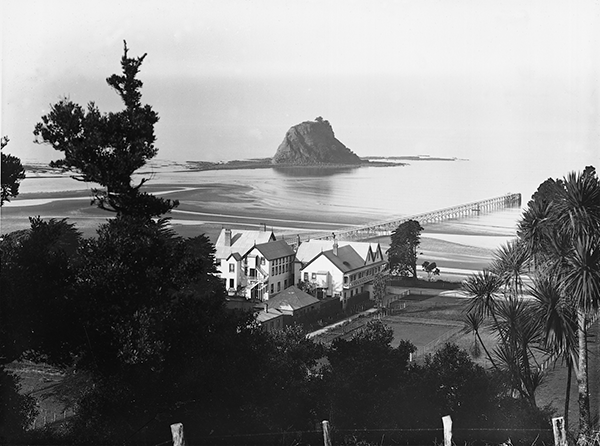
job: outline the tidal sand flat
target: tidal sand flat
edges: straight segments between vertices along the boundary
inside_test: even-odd
[[[166,198],[179,200],[181,205],[167,216],[173,229],[182,236],[189,237],[205,234],[214,242],[222,228],[256,229],[262,227],[273,230],[278,237],[295,241],[298,234],[304,239],[375,221],[398,218],[475,200],[477,196],[467,194],[473,188],[467,188],[461,193],[455,189],[447,196],[437,195],[430,197],[424,192],[417,194],[396,194],[394,190],[405,190],[413,175],[425,173],[423,165],[403,168],[371,168],[322,170],[315,171],[304,169],[281,172],[271,169],[204,171],[175,170],[171,167],[155,166],[138,176],[152,178],[143,189]],[[520,209],[508,209],[425,226],[420,247],[419,265],[424,261],[436,261],[444,278],[460,278],[487,265],[494,249],[515,235]],[[68,218],[87,236],[95,236],[97,227],[114,215],[90,205],[92,184],[78,182],[65,175],[43,175],[27,177],[22,184],[20,196],[1,208],[1,233],[29,228],[29,217]],[[443,171],[449,173],[464,166],[460,163],[429,162],[426,170],[430,175],[443,167]],[[389,237],[376,238],[386,251],[390,243]],[[495,195],[492,191],[485,191],[487,199]]]

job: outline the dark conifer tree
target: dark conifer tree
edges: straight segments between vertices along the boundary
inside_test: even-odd
[[[51,163],[51,167],[59,167],[74,174],[75,179],[99,184],[103,188],[93,189],[93,201],[99,208],[114,212],[120,215],[151,218],[164,214],[178,205],[178,201],[165,200],[140,190],[148,179],[144,178],[137,184],[133,184],[132,175],[156,155],[158,150],[154,145],[155,139],[154,126],[160,118],[150,105],[141,104],[141,93],[142,81],[136,78],[146,55],[135,58],[129,57],[126,42],[121,62],[123,75],[114,74],[107,79],[107,83],[114,88],[124,102],[125,109],[115,113],[102,113],[92,101],[85,109],[66,98],[51,106],[51,110],[35,127],[36,142],[50,144],[54,149],[64,153],[64,158]]]
[[[423,230],[423,228],[417,220],[409,220],[399,225],[394,231],[391,236],[391,247],[387,250],[390,270],[393,274],[404,276],[412,275],[413,279],[417,277],[417,258],[418,256],[417,249],[420,243],[420,235]]]
[[[10,201],[10,198],[18,196],[20,183],[25,177],[25,171],[21,163],[20,159],[12,155],[1,153],[1,185],[0,206],[2,206],[5,201]],[[3,149],[8,144],[9,140],[5,135],[0,141],[0,149]]]

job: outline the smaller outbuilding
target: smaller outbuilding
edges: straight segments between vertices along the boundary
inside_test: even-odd
[[[321,301],[318,299],[294,286],[291,286],[279,293],[275,296],[265,303],[265,311],[277,310],[281,312],[286,316],[286,320],[290,322],[307,322],[319,319]]]
[[[270,309],[267,307],[260,311],[256,315],[256,320],[265,331],[270,332],[281,330],[286,326],[285,316],[283,312],[277,309]]]

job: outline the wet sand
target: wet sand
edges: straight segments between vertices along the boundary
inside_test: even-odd
[[[280,238],[295,241],[298,234],[304,239],[318,233],[328,234],[339,229],[368,222],[364,216],[355,217],[350,210],[346,213],[305,210],[297,212],[270,207],[268,197],[258,196],[255,191],[241,184],[221,183],[175,185],[155,184],[145,189],[149,192],[168,198],[180,199],[180,206],[169,214],[172,226],[181,236],[190,237],[206,234],[211,241],[215,242],[222,228],[256,229],[264,224]],[[425,226],[420,247],[419,266],[423,261],[436,262],[441,271],[440,279],[461,280],[467,275],[488,265],[492,257],[492,250],[515,235],[509,225],[490,226],[473,219],[461,219]],[[98,226],[113,215],[90,205],[91,198],[89,189],[69,191],[37,192],[25,193],[1,208],[1,233],[29,228],[29,216],[60,219],[67,218],[74,223],[85,236],[94,236]],[[380,237],[372,240],[380,243],[384,251],[390,247],[390,237]]]

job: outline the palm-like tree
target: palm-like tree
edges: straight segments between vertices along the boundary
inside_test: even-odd
[[[570,397],[570,391],[573,366],[576,362],[577,346],[577,323],[574,309],[565,298],[561,291],[557,275],[549,274],[543,274],[534,278],[533,285],[530,289],[530,293],[534,300],[533,319],[538,322],[542,338],[541,346],[549,356],[548,361],[555,361],[561,357],[567,365],[567,378],[564,411],[565,428],[568,429]]]
[[[588,376],[587,324],[587,317],[590,312],[598,309],[598,301],[600,294],[600,247],[598,243],[598,237],[585,237],[579,238],[569,259],[569,267],[564,276],[564,289],[570,296],[577,311],[578,359],[577,375],[580,415],[580,439],[584,435],[590,435],[590,410]]]
[[[578,327],[578,363],[577,372],[580,419],[579,441],[584,440],[589,435],[591,427],[590,418],[588,377],[587,372],[588,355],[587,350],[587,316],[589,311],[598,306],[600,283],[600,264],[598,260],[600,253],[598,247],[600,235],[600,185],[594,171],[586,171],[579,174],[571,173],[564,179],[564,189],[557,207],[556,219],[563,231],[572,237],[572,251],[566,262],[563,281],[565,290],[570,297],[577,311]]]
[[[533,268],[535,268],[541,264],[545,245],[551,240],[550,233],[551,229],[550,218],[552,208],[550,203],[546,201],[532,201],[524,212],[517,228],[517,235],[531,261]]]
[[[483,326],[484,319],[482,313],[473,312],[469,312],[465,314],[463,321],[465,325],[464,324],[463,332],[468,333],[474,333],[476,337],[476,342],[478,340],[485,352],[488,359],[494,368],[499,369],[492,357],[490,353],[486,347],[480,335],[480,331]]]
[[[587,344],[586,331],[589,312],[597,307],[600,296],[600,227],[600,184],[593,168],[587,168],[582,174],[570,173],[562,180],[560,191],[552,200],[545,225],[552,230],[547,233],[549,243],[538,243],[539,239],[530,220],[523,225],[523,229],[519,234],[527,246],[533,247],[537,256],[545,258],[544,267],[538,269],[549,271],[560,280],[561,292],[577,314],[578,352],[578,365],[577,370],[579,409],[579,442],[583,441],[590,433],[590,416],[587,368]],[[530,204],[530,215],[534,213]]]
[[[490,316],[495,317],[494,310],[497,302],[498,294],[502,285],[501,279],[487,268],[482,271],[471,275],[462,283],[462,290],[471,298],[466,309],[468,313],[474,312],[483,316]]]
[[[524,243],[516,239],[508,242],[495,251],[492,266],[492,271],[499,277],[511,296],[515,298],[522,294],[523,286],[523,281],[522,276],[526,273],[528,265],[529,259],[528,251]]]
[[[531,346],[538,342],[539,337],[537,327],[532,315],[532,307],[523,299],[509,298],[498,302],[496,309],[496,318],[493,327],[497,332],[506,334],[502,341],[495,350],[497,358],[501,361],[503,369],[508,372],[513,388],[517,391],[535,407],[535,392],[541,381],[541,375],[538,371],[539,367],[533,370],[531,363],[536,360],[531,351]]]
[[[529,347],[537,340],[537,333],[532,326],[531,319],[527,305],[510,292],[507,298],[501,298],[500,292],[506,281],[503,277],[489,270],[484,270],[468,277],[463,284],[462,289],[471,298],[466,309],[467,314],[465,318],[466,325],[465,330],[474,331],[478,334],[478,330],[486,317],[491,317],[490,325],[495,333],[499,335],[499,343],[494,352],[496,360],[486,351],[491,362],[496,369],[504,372],[509,378],[511,388],[535,406],[535,390],[539,386],[541,375],[529,365],[534,358]],[[509,273],[510,283],[514,282],[513,275]],[[510,284],[511,289],[516,289]]]

